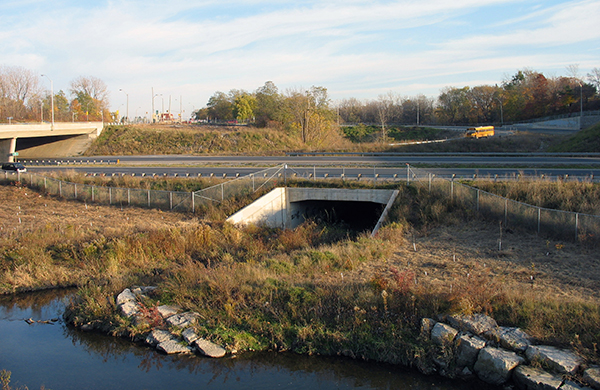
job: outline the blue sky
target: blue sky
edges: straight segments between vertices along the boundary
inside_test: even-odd
[[[567,75],[568,65],[578,65],[582,76],[600,65],[600,0],[557,1],[467,0],[381,0],[282,1],[278,0],[125,0],[103,1],[69,0],[3,0],[0,4],[0,65],[24,67],[52,77],[55,90],[68,90],[69,81],[81,75],[101,78],[110,88],[111,109],[125,111],[126,95],[118,89],[129,93],[129,116],[143,115],[151,109],[152,87],[157,95],[155,106],[159,108],[171,98],[172,111],[178,114],[181,101],[185,116],[193,109],[203,107],[214,92],[235,89],[254,90],[270,80],[281,90],[325,86],[333,100],[346,98],[373,99],[389,92],[404,96],[424,94],[435,98],[446,85],[458,87],[500,83],[519,69],[528,68],[552,76]]]

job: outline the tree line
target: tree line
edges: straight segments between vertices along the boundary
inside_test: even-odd
[[[595,68],[585,77],[577,76],[577,67],[571,67],[572,76],[547,77],[540,72],[524,69],[507,78],[499,85],[483,85],[472,87],[445,87],[437,98],[427,97],[421,94],[409,97],[390,92],[371,100],[361,100],[354,98],[345,98],[333,105],[324,87],[313,87],[307,90],[293,89],[280,93],[274,83],[269,81],[255,91],[232,90],[227,93],[217,91],[210,98],[206,106],[193,114],[197,120],[252,123],[259,127],[275,126],[285,129],[297,130],[307,139],[321,128],[331,126],[335,121],[347,124],[374,124],[380,126],[384,137],[388,125],[421,125],[434,124],[465,125],[485,123],[501,124],[560,114],[577,113],[580,109],[589,110],[600,109],[600,68]]]
[[[101,79],[91,76],[81,76],[72,80],[69,85],[68,95],[64,90],[52,91],[48,86],[51,82],[43,76],[23,67],[15,66],[1,66],[0,71],[0,122],[33,122],[42,121],[49,122],[52,118],[52,104],[54,108],[54,120],[63,122],[70,121],[95,121],[112,119],[109,112],[109,96],[108,87]]]

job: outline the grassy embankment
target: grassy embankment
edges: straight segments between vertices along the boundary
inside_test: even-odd
[[[110,126],[105,129],[99,138],[95,140],[86,155],[191,154],[279,154],[291,151],[387,152],[500,152],[505,151],[522,152],[545,151],[547,147],[558,142],[561,138],[550,136],[524,133],[508,136],[500,136],[478,140],[462,138],[462,132],[429,128],[392,127],[387,130],[388,141],[384,144],[378,141],[381,130],[374,126],[343,127],[335,137],[329,137],[328,142],[315,145],[307,145],[302,143],[297,135],[289,134],[276,129],[258,129],[251,127],[227,127],[195,126],[173,127],[145,125],[147,126]],[[420,145],[409,145],[412,141],[454,139],[448,142]]]
[[[503,236],[503,250],[498,252],[498,222],[475,222],[471,213],[418,186],[396,185],[401,192],[389,223],[375,239],[367,235],[349,236],[341,229],[308,222],[294,231],[260,228],[237,229],[222,222],[227,212],[216,212],[211,215],[184,215],[132,208],[121,209],[53,199],[25,188],[0,186],[3,199],[0,250],[1,269],[0,288],[4,293],[56,286],[80,285],[77,303],[71,319],[79,323],[100,321],[105,332],[132,336],[146,332],[149,325],[134,325],[117,314],[113,296],[126,286],[154,284],[160,287],[158,297],[147,303],[149,320],[155,320],[151,308],[159,302],[176,304],[201,313],[200,334],[233,350],[289,349],[304,353],[339,354],[395,363],[426,364],[434,350],[417,334],[419,318],[447,312],[488,312],[503,324],[520,326],[543,342],[577,348],[591,361],[600,361],[596,347],[600,337],[599,274],[596,252],[568,242],[552,242],[525,232]],[[242,204],[226,205],[233,209]]]

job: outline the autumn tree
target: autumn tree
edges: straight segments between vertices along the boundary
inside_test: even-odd
[[[452,87],[448,87],[443,89],[438,98],[438,103],[437,112],[439,117],[442,122],[456,124],[463,123],[467,123],[471,109],[469,98],[469,87],[458,88]]]
[[[326,88],[313,86],[308,90],[289,90],[284,99],[284,126],[290,130],[299,134],[303,142],[309,144],[319,145],[333,132],[337,131],[336,124],[336,112],[330,108],[330,102]]]
[[[79,107],[77,114],[80,120],[84,118],[87,120],[98,120],[102,118],[109,105],[109,94],[107,85],[100,79],[92,76],[81,76],[71,81],[70,86],[70,91],[74,98],[77,102]]]

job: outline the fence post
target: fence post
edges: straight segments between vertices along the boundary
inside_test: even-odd
[[[477,198],[476,211],[479,212],[480,208],[480,191],[481,190],[477,189]]]
[[[452,174],[451,183],[451,201],[455,200],[454,199],[454,179],[456,175],[454,174]]]
[[[195,211],[195,193],[193,192],[191,192],[192,209],[192,213],[196,212]]]
[[[92,186],[91,189],[91,200],[93,204],[94,201],[94,186]]]
[[[255,192],[255,179],[254,174],[251,174],[252,178],[252,184],[253,192]]]
[[[127,192],[128,194],[128,205],[130,205],[130,190],[129,187]]]
[[[112,205],[112,187],[109,187],[109,205]]]
[[[537,232],[539,236],[541,229],[541,208],[538,208],[538,225]]]
[[[507,225],[507,214],[508,200],[509,199],[505,198],[505,203],[504,224],[506,228]]]
[[[170,210],[174,209],[173,208],[173,193],[174,192],[170,191]]]
[[[408,186],[410,179],[410,166],[407,162],[406,167],[407,165],[407,179],[406,181]]]
[[[578,219],[579,219],[578,217],[579,213],[576,213],[575,226],[575,240],[578,241],[578,221],[579,223]]]
[[[47,191],[47,179],[48,178],[44,177],[44,190]]]
[[[428,173],[429,190],[429,193],[431,193],[432,181],[432,174],[430,173]]]
[[[147,193],[148,201],[148,208],[151,208],[151,200],[150,191],[149,189]]]
[[[62,182],[63,181],[59,180],[59,196],[62,197]]]
[[[78,198],[77,193],[77,185],[75,182],[74,187],[74,198],[76,199]]]
[[[224,201],[224,183],[221,183],[221,200]]]

